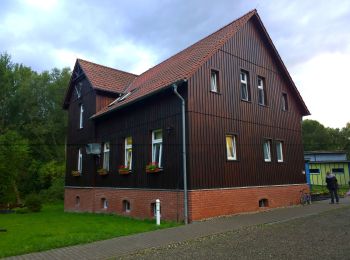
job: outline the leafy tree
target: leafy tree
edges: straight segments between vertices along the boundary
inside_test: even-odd
[[[13,131],[8,131],[1,135],[0,136],[0,204],[6,204],[4,203],[14,202],[21,203],[20,193],[18,189],[18,180],[20,175],[26,172],[27,167],[28,169],[29,148],[28,141],[20,136],[17,132]]]
[[[1,199],[6,186],[9,190],[13,189],[12,185],[8,186],[10,182],[15,183],[19,191],[18,194],[26,195],[32,193],[37,193],[42,189],[47,189],[54,183],[62,182],[64,169],[65,159],[64,145],[65,141],[67,122],[66,112],[62,110],[62,103],[70,78],[71,73],[69,68],[59,69],[37,73],[30,68],[21,64],[15,64],[11,62],[11,57],[5,53],[0,55],[0,135],[12,135],[8,133],[16,133],[20,144],[24,139],[27,150],[26,161],[26,171],[19,171],[13,175],[8,175],[5,170],[10,166],[4,163],[10,161],[10,152],[1,154],[0,167],[0,186],[1,184],[0,195]],[[2,199],[10,201],[14,199]],[[13,149],[17,149],[16,145]]]
[[[304,120],[302,123],[302,130],[304,149],[305,151],[326,150],[331,146],[331,136],[329,132],[324,126],[317,121],[313,120]]]

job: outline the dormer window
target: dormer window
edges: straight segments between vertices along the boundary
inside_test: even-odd
[[[210,89],[212,92],[218,92],[219,90],[219,72],[215,70],[211,70],[211,74]]]
[[[83,127],[83,117],[84,109],[83,104],[80,104],[80,108],[79,123],[79,128],[82,129]]]

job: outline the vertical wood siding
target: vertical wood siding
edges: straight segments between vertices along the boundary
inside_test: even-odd
[[[301,141],[301,111],[291,91],[287,81],[283,76],[262,35],[256,28],[252,19],[230,40],[198,70],[188,83],[189,156],[190,189],[222,187],[227,187],[305,183],[305,177],[302,173],[303,167],[303,149]],[[238,161],[226,161],[225,134],[237,134]],[[251,102],[241,101],[240,94],[240,69],[248,70],[250,86]],[[267,106],[258,105],[257,76],[265,77]],[[220,72],[220,89],[219,93],[210,92],[210,71],[213,67]],[[271,139],[272,162],[264,162],[263,145],[264,138]],[[283,141],[284,162],[278,164],[276,150],[276,140]],[[283,92],[288,94],[289,110],[286,112],[281,110],[281,97]]]
[[[181,104],[178,98],[170,90],[148,99],[127,107],[95,121],[95,137],[90,141],[99,143],[110,142],[110,173],[106,176],[100,176],[96,173],[96,169],[102,166],[102,156],[98,159],[99,165],[96,166],[92,155],[85,155],[84,163],[86,163],[88,168],[83,170],[84,174],[82,177],[76,177],[68,176],[66,184],[69,186],[85,186],[134,188],[175,189],[183,188],[183,183],[181,167],[182,163],[181,150]],[[163,129],[163,172],[150,174],[145,172],[145,167],[152,160],[151,151],[151,145],[152,141],[151,136],[152,131],[158,129]],[[132,168],[132,173],[125,175],[118,174],[118,167],[124,164],[124,141],[127,136],[132,136],[133,159]],[[68,168],[73,169],[77,161],[77,147],[70,147],[68,157],[70,161]],[[181,88],[180,93],[186,97],[185,89]],[[73,138],[77,137],[78,133],[77,131]]]

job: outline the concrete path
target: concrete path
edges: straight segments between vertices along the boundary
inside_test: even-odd
[[[106,259],[120,256],[151,247],[160,247],[175,243],[210,235],[239,229],[245,227],[263,224],[272,224],[278,222],[282,222],[297,218],[313,215],[330,210],[342,207],[350,206],[350,197],[342,199],[340,204],[329,205],[329,201],[314,202],[312,205],[281,208],[263,212],[237,215],[212,219],[207,221],[197,222],[184,226],[160,230],[144,233],[116,238],[82,245],[78,245],[41,252],[12,257],[5,259]]]

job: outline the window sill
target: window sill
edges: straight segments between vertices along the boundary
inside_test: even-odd
[[[265,108],[269,108],[269,106],[268,105],[260,104],[258,102],[259,107]]]

